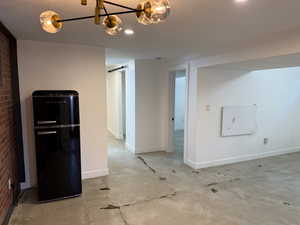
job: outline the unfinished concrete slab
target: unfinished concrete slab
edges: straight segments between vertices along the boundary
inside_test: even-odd
[[[122,143],[112,139],[109,146],[109,158],[110,176],[83,181],[83,193],[81,197],[42,204],[36,203],[36,190],[27,191],[16,208],[10,221],[10,225],[72,225],[170,225],[180,225],[184,224],[193,225],[211,225],[215,224],[226,225],[270,224],[275,225],[300,225],[300,153],[285,155],[219,167],[198,170],[196,171],[186,166],[171,154],[160,152],[136,156],[127,151]]]

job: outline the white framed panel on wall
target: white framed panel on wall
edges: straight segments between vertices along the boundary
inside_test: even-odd
[[[257,111],[257,106],[255,105],[251,105],[247,106],[226,106],[222,107],[222,118],[221,135],[222,137],[235,136],[246,135],[250,135],[255,133],[257,129],[257,121],[256,117]]]

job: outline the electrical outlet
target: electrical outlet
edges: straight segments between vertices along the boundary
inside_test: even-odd
[[[265,145],[268,144],[269,140],[268,138],[264,138],[264,143]]]
[[[9,178],[8,181],[8,189],[11,190],[12,188],[11,178]]]

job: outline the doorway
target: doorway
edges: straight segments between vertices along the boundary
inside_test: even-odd
[[[171,121],[170,120],[169,142],[169,151],[172,152],[175,159],[182,161],[184,160],[185,132],[186,108],[186,94],[187,90],[186,81],[186,69],[181,69],[183,70],[178,70],[170,72],[170,115]]]
[[[117,140],[125,143],[126,139],[126,70],[122,68],[118,70],[108,70],[106,79],[107,89],[107,127],[109,134],[109,138]]]
[[[122,113],[121,118],[122,116],[121,122],[122,120],[122,129],[123,139],[125,143],[126,141],[126,74],[125,70],[122,70],[121,73],[121,91],[122,93],[121,97]]]

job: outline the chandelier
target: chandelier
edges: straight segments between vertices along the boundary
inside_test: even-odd
[[[89,19],[93,18],[96,25],[101,25],[101,17],[103,17],[102,25],[108,35],[115,35],[119,33],[122,29],[122,20],[118,15],[135,13],[138,22],[144,25],[155,24],[162,22],[166,20],[170,13],[170,5],[168,0],[149,0],[143,1],[138,4],[136,8],[133,8],[119,4],[108,1],[102,0],[96,0],[95,14],[91,16],[79,17],[75,18],[63,19],[59,14],[55,12],[50,10],[43,12],[40,16],[40,20],[41,26],[43,30],[49,33],[55,33],[59,32],[62,28],[65,22],[75,21]],[[108,12],[106,5],[110,5],[118,7],[123,9],[123,11],[113,12]],[[87,6],[89,0],[81,0],[81,5]]]

